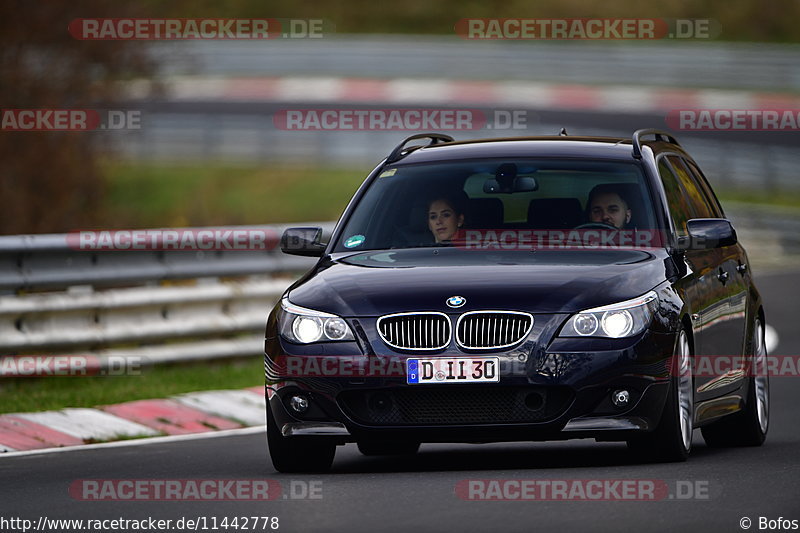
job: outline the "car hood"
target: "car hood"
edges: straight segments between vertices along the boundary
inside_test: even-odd
[[[462,249],[422,249],[367,252],[326,257],[310,272],[289,289],[288,297],[293,304],[348,317],[363,317],[413,311],[461,312],[488,309],[521,310],[537,313],[568,313],[633,298],[645,293],[665,280],[665,253],[639,250],[590,250],[478,253]],[[466,303],[455,311],[446,305],[447,299],[456,295],[466,298]]]

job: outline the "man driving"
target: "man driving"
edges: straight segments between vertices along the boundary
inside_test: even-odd
[[[588,213],[590,221],[596,223],[603,223],[614,227],[617,229],[623,229],[631,221],[631,211],[625,199],[616,191],[610,187],[597,186],[591,191],[588,202]]]

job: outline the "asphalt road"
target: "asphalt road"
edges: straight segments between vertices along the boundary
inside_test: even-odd
[[[741,531],[740,518],[751,518],[751,530],[759,530],[759,518],[800,520],[800,415],[800,388],[795,377],[772,379],[772,419],[767,443],[761,448],[708,450],[696,431],[692,457],[684,464],[645,464],[631,459],[624,445],[583,441],[481,445],[423,445],[418,455],[407,459],[362,457],[353,444],[338,450],[332,473],[321,475],[287,475],[275,473],[267,460],[264,434],[245,435],[51,454],[0,458],[0,531],[21,531],[1,520],[18,517],[38,521],[39,517],[97,519],[172,519],[205,517],[206,531],[213,531],[213,516],[220,531],[243,531],[241,518],[238,528],[221,528],[223,517],[279,516],[279,531],[639,531]],[[173,502],[157,501],[81,501],[69,495],[70,484],[83,480],[158,479],[270,479],[281,483],[284,495],[273,501]],[[456,483],[470,479],[607,480],[654,480],[667,486],[672,496],[658,501],[465,501],[455,495]],[[795,273],[757,277],[756,281],[764,297],[768,323],[776,329],[781,339],[776,354],[799,354],[800,330],[795,323],[799,308]],[[74,531],[74,527],[49,531]],[[700,497],[684,498],[691,492]],[[255,530],[262,531],[263,519]],[[309,491],[314,498],[302,498]]]

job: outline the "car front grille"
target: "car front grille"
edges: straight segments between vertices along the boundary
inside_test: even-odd
[[[533,325],[534,320],[531,314],[512,311],[474,311],[465,313],[459,317],[456,327],[456,341],[460,347],[470,349],[498,349],[513,346],[527,337]]]
[[[394,348],[409,350],[438,350],[444,348],[450,343],[451,335],[451,326],[449,318],[444,313],[404,313],[384,316],[379,318],[377,322],[377,329],[383,341],[388,345]]]
[[[378,391],[345,391],[339,395],[338,402],[347,415],[361,425],[386,426],[524,423],[539,422],[556,418],[568,407],[572,394],[569,389],[562,387],[541,387],[471,386],[459,385],[454,387],[438,386],[417,389],[413,387]]]

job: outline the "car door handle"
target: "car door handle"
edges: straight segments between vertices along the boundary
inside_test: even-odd
[[[744,264],[740,263],[736,268],[737,272],[741,275],[743,275],[746,273],[748,266],[747,268],[747,264]]]
[[[723,283],[724,284],[728,281],[729,277],[729,276],[728,272],[727,272],[720,270],[717,277],[718,277],[719,281]]]

